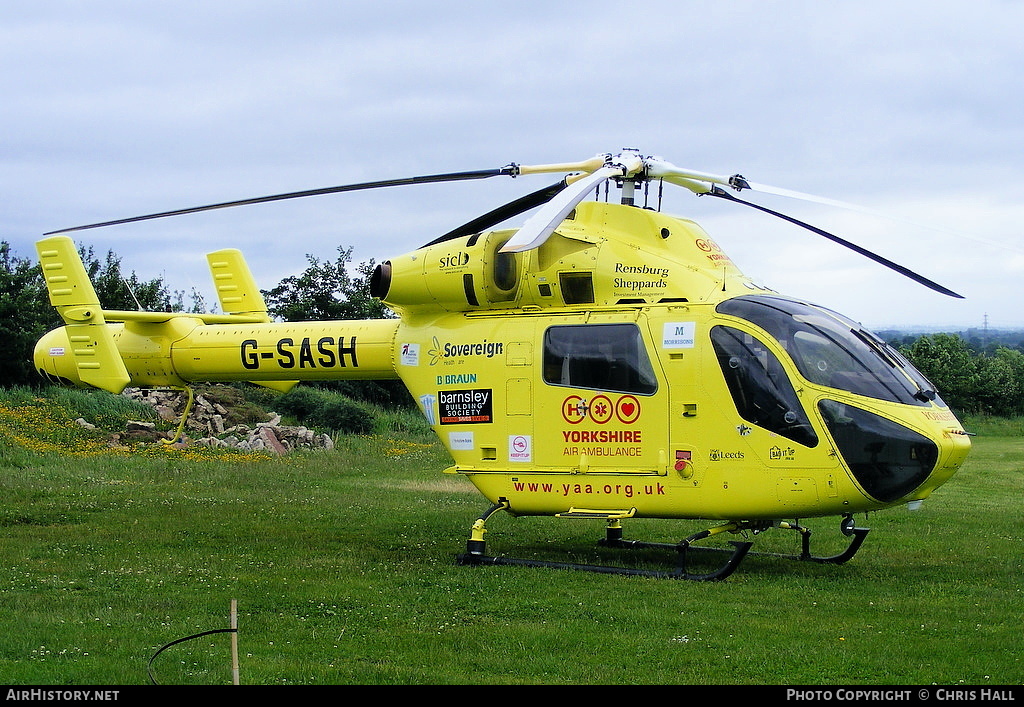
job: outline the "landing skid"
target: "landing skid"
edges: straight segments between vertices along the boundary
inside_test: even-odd
[[[860,548],[870,529],[854,527],[851,517],[846,517],[841,526],[842,532],[852,539],[844,552],[829,556],[816,556],[810,552],[810,530],[794,523],[782,522],[775,525],[730,522],[692,535],[678,543],[659,543],[623,539],[621,522],[617,519],[609,519],[606,535],[598,544],[604,547],[620,549],[661,549],[675,551],[677,560],[674,568],[669,570],[652,570],[617,566],[548,561],[488,555],[483,537],[486,522],[496,511],[509,509],[507,503],[498,503],[487,511],[476,521],[465,553],[456,557],[460,565],[505,565],[577,570],[608,574],[703,581],[720,581],[731,575],[749,554],[828,564],[841,564],[851,559]],[[802,544],[799,556],[773,553],[751,553],[752,541],[730,541],[731,550],[693,545],[699,541],[726,532],[736,533],[745,531],[762,532],[771,526],[800,531]],[[723,565],[709,572],[694,572],[689,568],[689,556],[693,551],[725,553],[729,554]]]
[[[871,528],[844,526],[843,533],[852,537],[845,551],[829,556],[816,556],[810,550],[811,531],[804,527],[790,523],[781,523],[778,527],[795,530],[801,533],[801,553],[795,554],[756,552],[747,552],[747,556],[771,557],[826,564],[842,564],[850,560],[860,548]],[[669,543],[655,543],[621,539],[621,527],[608,526],[606,538],[598,542],[601,546],[625,549],[640,549],[647,548],[676,549],[680,546]],[[699,546],[689,547],[690,551],[715,552],[729,552],[723,549]],[[735,530],[753,529],[741,527]],[[695,536],[690,539],[701,539]]]

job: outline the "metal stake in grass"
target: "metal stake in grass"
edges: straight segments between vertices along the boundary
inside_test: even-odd
[[[163,651],[172,646],[197,638],[219,633],[231,633],[232,668],[233,684],[239,684],[239,675],[237,645],[237,601],[232,598],[230,606],[229,629],[214,629],[178,639],[161,647],[150,659],[147,669],[151,681],[154,685],[158,684],[153,673],[152,667],[155,660]]]
[[[237,636],[237,599],[231,599],[230,618],[229,622],[231,633],[232,676],[232,681],[234,685],[239,685],[238,643]]]

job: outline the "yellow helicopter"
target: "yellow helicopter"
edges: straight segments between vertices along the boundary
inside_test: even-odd
[[[637,203],[638,190],[665,183],[756,208],[815,232],[948,296],[961,296],[905,268],[808,224],[738,198],[732,193],[746,189],[814,197],[682,168],[632,149],[575,163],[523,166],[354,184],[158,213],[51,232],[37,246],[51,301],[66,324],[42,338],[35,349],[36,369],[51,379],[118,392],[128,386],[186,388],[198,382],[246,381],[286,390],[298,382],[346,379],[401,379],[455,462],[444,472],[467,477],[492,505],[473,523],[460,563],[550,566],[696,580],[722,580],[734,571],[754,544],[749,537],[773,528],[796,530],[802,543],[796,559],[841,564],[855,555],[868,533],[852,516],[904,504],[918,505],[962,466],[971,444],[962,426],[922,374],[885,342],[841,314],[762,288],[746,276],[698,224]],[[540,173],[566,174],[560,181],[496,209],[405,255],[381,262],[371,277],[371,293],[398,314],[398,319],[274,323],[239,250],[222,250],[207,256],[222,315],[103,310],[67,232],[227,207],[365,189]],[[664,570],[541,561],[487,554],[486,523],[499,511],[518,516],[598,519],[607,525],[602,545],[618,548],[667,548],[675,553],[674,566]],[[673,544],[624,539],[623,521],[632,518],[707,520],[710,527]],[[814,556],[804,519],[837,515],[849,546],[837,555]],[[692,550],[724,550],[727,558],[710,572],[692,569]],[[612,184],[622,192],[618,203],[587,198]],[[495,227],[533,208],[537,210],[518,230]],[[720,548],[700,540],[741,535]]]

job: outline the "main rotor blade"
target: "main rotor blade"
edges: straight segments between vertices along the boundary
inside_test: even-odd
[[[728,186],[738,191],[749,189],[753,191],[826,205],[889,218],[893,218],[862,206],[825,197],[749,181],[739,174],[728,176],[715,175],[677,167],[658,158],[647,158],[647,175],[652,178],[659,178],[689,189],[700,196],[713,190],[710,185]]]
[[[505,175],[514,176],[513,166],[495,169],[459,172],[359,183],[285,193],[213,204],[102,222],[58,230],[44,234],[45,236],[155,219],[176,216],[232,207],[257,204],[320,195],[388,187],[444,182],[476,180]]]
[[[621,175],[623,171],[620,166],[609,166],[601,168],[574,181],[538,210],[500,250],[500,252],[519,252],[532,249],[542,244],[577,205],[595,188],[613,176]]]
[[[941,227],[935,224],[920,222],[891,213],[869,208],[861,205],[806,193],[752,182],[747,182],[748,186],[754,191],[831,206],[860,213],[894,222],[902,223],[915,228],[939,232],[956,238],[969,240],[995,248],[1012,250],[1024,253],[1024,249],[1009,244],[994,242],[963,232]]]
[[[890,218],[886,215],[871,209],[858,205],[829,198],[753,182],[747,182],[747,186],[754,191],[831,206],[883,217]]]
[[[448,241],[482,232],[508,219],[548,202],[568,185],[564,179],[554,184],[517,199],[480,216],[426,244],[422,248],[433,246]]]
[[[775,216],[809,230],[834,242],[848,248],[937,292],[956,298],[964,299],[962,295],[956,293],[898,264],[848,241],[802,221],[751,202],[746,201],[733,196],[718,186],[705,193],[710,195],[745,205]]]
[[[614,157],[610,154],[600,154],[589,159],[572,163],[565,163],[534,165],[514,165],[518,174],[525,175],[560,172],[568,174],[578,172],[590,173],[604,166]]]
[[[913,226],[942,232],[958,237],[985,243],[983,240],[931,225],[917,222],[860,205],[817,195],[750,181],[738,174],[727,177],[679,168],[658,158],[646,158],[647,177],[663,179],[668,182],[688,189],[699,196],[710,192],[715,184],[731,187],[738,191],[747,189],[757,192],[834,207],[861,213],[888,220],[901,222]],[[1003,247],[998,244],[986,243],[996,247]]]
[[[706,184],[716,184],[738,188],[744,188],[748,185],[738,174],[731,177],[717,175],[681,168],[655,157],[649,157],[645,159],[646,174],[648,178],[662,179],[687,188],[699,195],[706,193],[712,189]]]

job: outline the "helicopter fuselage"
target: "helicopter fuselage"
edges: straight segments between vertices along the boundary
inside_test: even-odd
[[[960,468],[971,445],[959,422],[923,377],[895,351],[839,314],[771,292],[749,280],[696,223],[633,207],[584,202],[540,248],[518,254],[499,251],[513,231],[493,231],[435,245],[383,263],[374,275],[373,292],[400,316],[373,321],[210,323],[184,316],[165,321],[105,321],[131,385],[162,386],[211,381],[291,382],[342,379],[401,379],[454,461],[446,472],[466,476],[491,503],[503,503],[513,515],[548,515],[755,520],[843,515],[923,500]],[[67,332],[54,331],[37,346],[36,367],[56,377],[77,381]]]
[[[589,511],[620,512],[634,517],[744,519],[802,518],[873,510],[926,497],[959,467],[970,444],[950,411],[933,402],[920,405],[880,400],[801,379],[783,347],[749,322],[715,313],[713,305],[653,307],[530,317],[477,316],[466,326],[466,315],[449,315],[421,328],[400,326],[396,345],[404,353],[399,372],[456,463],[447,472],[466,475],[491,502],[507,499],[512,514],[543,515]],[[715,337],[757,342],[757,349],[743,365],[757,368],[769,357],[775,369],[760,382],[748,375],[748,390],[729,390],[735,356],[714,346]],[[880,447],[874,461],[865,447]]]

